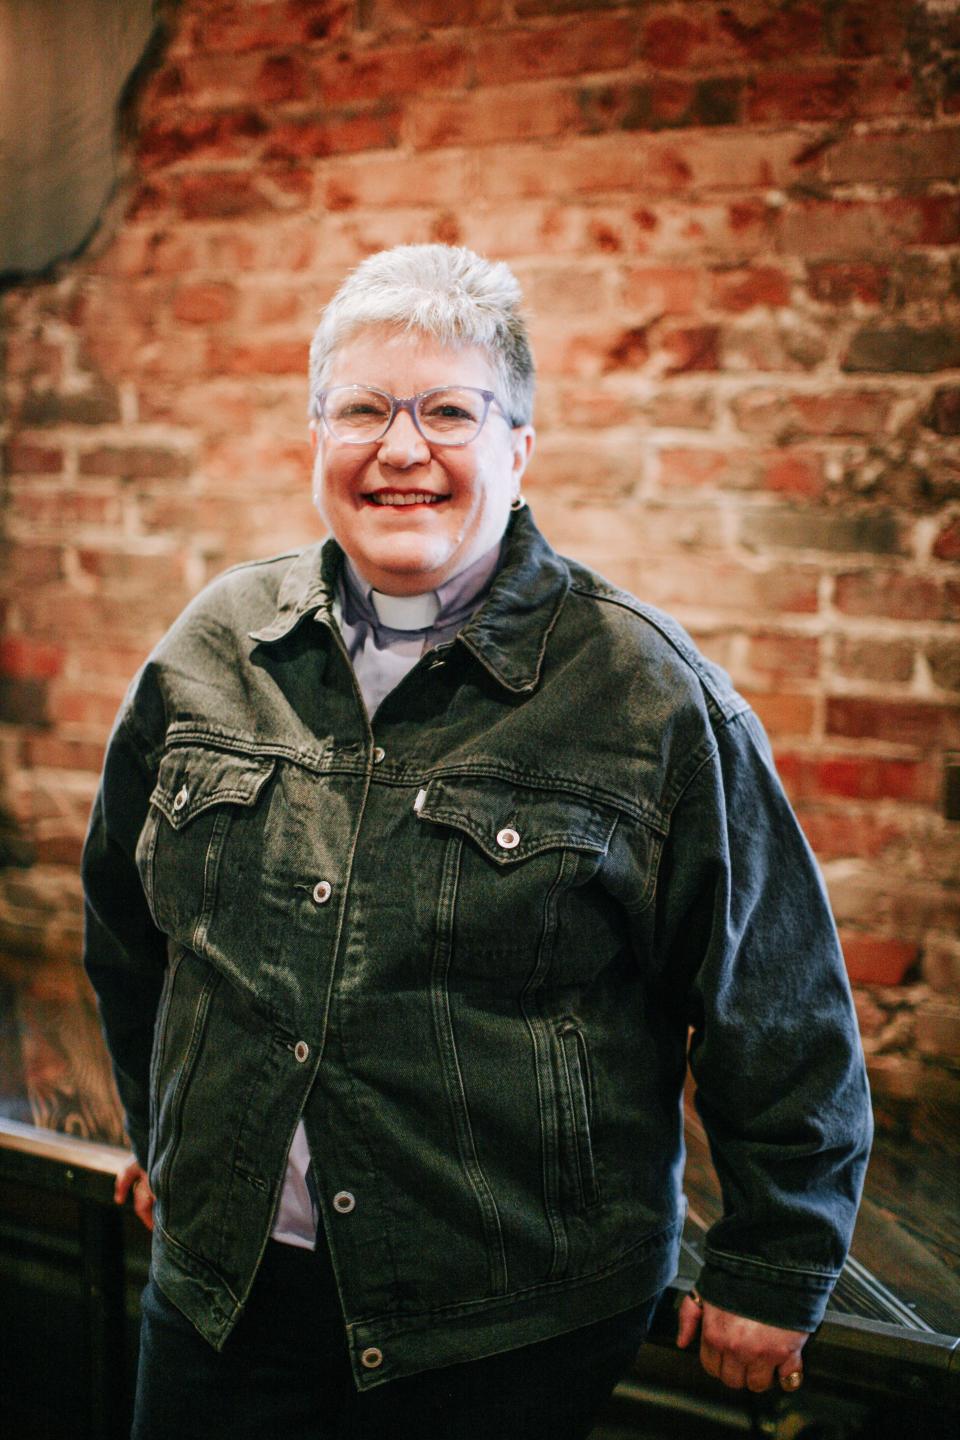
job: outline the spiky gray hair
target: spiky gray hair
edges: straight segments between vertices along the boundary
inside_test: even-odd
[[[535,371],[526,325],[519,308],[522,296],[518,281],[505,262],[490,262],[468,249],[440,244],[401,245],[372,254],[351,272],[325,308],[310,348],[310,415],[319,415],[317,396],[324,387],[335,350],[362,329],[378,325],[421,332],[450,347],[476,346],[487,352],[499,381],[500,392],[514,426],[531,422]]]

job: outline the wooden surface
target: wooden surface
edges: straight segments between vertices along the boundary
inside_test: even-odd
[[[904,1105],[877,1114],[877,1136],[852,1252],[852,1259],[830,1305],[834,1311],[925,1327],[945,1334],[960,1335],[960,1219],[958,1215],[958,1116],[933,1105]],[[108,1145],[124,1144],[122,1118],[98,1024],[95,1001],[85,978],[77,967],[0,960],[0,1118],[32,1124],[81,1139]],[[703,1130],[692,1106],[688,1105],[686,1186],[690,1202],[692,1245],[720,1212],[720,1200]]]

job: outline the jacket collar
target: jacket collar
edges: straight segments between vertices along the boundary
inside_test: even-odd
[[[539,681],[546,645],[570,585],[569,570],[538,530],[527,507],[510,515],[503,560],[486,600],[458,634],[457,641],[465,646],[494,678],[508,690],[520,693],[533,690]],[[335,623],[334,603],[343,551],[331,538],[300,553],[287,570],[278,592],[276,613],[268,625],[250,634],[252,639],[269,645],[291,634],[309,616],[332,627]]]

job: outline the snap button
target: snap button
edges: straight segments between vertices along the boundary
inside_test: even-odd
[[[175,812],[181,811],[188,802],[189,798],[189,791],[186,785],[183,785],[175,797],[173,803],[173,808]]]
[[[313,899],[317,905],[322,905],[328,902],[332,894],[332,887],[329,881],[323,880],[316,883],[312,893]]]
[[[502,848],[509,850],[517,847],[520,842],[520,836],[516,830],[509,827],[505,827],[498,832],[496,838],[497,844]]]
[[[386,753],[382,746],[376,746],[373,752],[373,763],[378,766],[384,759]]]
[[[427,792],[425,788],[421,788],[418,792],[415,798],[413,808],[415,814],[419,814],[427,797]]]
[[[350,1191],[343,1190],[334,1194],[332,1202],[333,1207],[339,1214],[348,1214],[353,1211],[356,1205],[356,1201],[354,1196]]]
[[[371,1346],[365,1348],[360,1355],[360,1362],[363,1367],[367,1369],[375,1369],[380,1367],[383,1362],[383,1352],[377,1347]]]
[[[294,1057],[299,1063],[303,1063],[308,1059],[310,1051],[307,1043],[301,1040],[294,1046]]]

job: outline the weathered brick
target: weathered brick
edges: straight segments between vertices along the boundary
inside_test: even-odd
[[[923,964],[923,977],[933,990],[954,995],[960,994],[960,940],[953,937],[939,936],[928,940],[924,947]]]
[[[27,677],[12,677],[0,674],[0,723],[16,725],[42,726],[48,724],[50,719],[48,701],[49,681],[43,678]]]
[[[960,330],[946,325],[921,328],[904,325],[866,327],[854,335],[842,360],[842,369],[851,372],[873,371],[883,373],[926,373],[960,366]]]
[[[254,82],[253,93],[256,99],[269,105],[290,101],[305,100],[313,94],[313,78],[308,68],[301,58],[294,54],[275,54],[268,56],[262,61]]]
[[[960,1004],[931,999],[920,1004],[916,1017],[916,1034],[918,1050],[923,1054],[941,1057],[955,1065],[960,1054]]]
[[[836,797],[862,801],[892,800],[924,805],[932,804],[939,789],[934,765],[917,761],[896,760],[863,754],[824,754],[810,755],[779,748],[775,751],[777,766],[786,787],[795,801]]]
[[[283,172],[261,172],[210,171],[181,175],[178,180],[178,208],[185,219],[197,220],[253,218],[289,208],[294,204],[307,202],[312,190],[312,178],[307,172],[289,171]]]
[[[779,508],[744,512],[740,522],[740,540],[746,547],[763,551],[772,548],[806,549],[828,552],[870,552],[878,554],[898,553],[903,549],[902,522],[898,516],[887,511],[839,514],[828,512]]]
[[[789,304],[791,288],[788,276],[779,268],[758,265],[751,267],[734,267],[712,273],[710,303],[718,308],[739,313],[758,307],[779,308]]]
[[[832,666],[837,674],[848,678],[904,684],[910,681],[914,673],[916,653],[914,644],[907,640],[888,640],[841,635],[837,637]]]
[[[25,398],[20,413],[20,422],[26,426],[38,427],[75,424],[95,426],[120,420],[120,408],[117,390],[106,381],[97,381],[81,391],[31,390]]]
[[[662,332],[658,338],[657,349],[664,358],[663,373],[668,376],[707,371],[714,371],[720,369],[720,328],[714,325],[682,326]]]
[[[953,562],[960,561],[960,517],[953,517],[945,523],[935,538],[932,547],[932,553],[936,559]]]
[[[247,109],[222,113],[159,119],[144,129],[139,137],[137,150],[139,162],[147,171],[156,166],[163,167],[200,156],[214,156],[223,161],[251,155],[270,127],[259,112]]]
[[[939,386],[933,396],[925,416],[925,424],[936,433],[946,436],[960,435],[960,386],[954,385]]]
[[[843,860],[866,860],[877,862],[883,859],[901,860],[912,839],[911,822],[898,816],[874,813],[866,809],[855,811],[848,807],[807,806],[800,804],[797,814],[808,841],[821,863]]]
[[[816,719],[816,700],[811,694],[795,693],[785,690],[769,692],[744,689],[744,696],[755,710],[769,735],[773,738],[784,736],[806,736],[813,732]]]
[[[632,17],[621,15],[609,16],[601,14],[539,25],[536,29],[507,27],[493,28],[479,38],[474,61],[477,80],[482,84],[500,84],[506,75],[515,80],[535,80],[553,76],[578,76],[585,73],[619,69],[629,64],[635,49],[635,24]]]
[[[750,671],[764,675],[768,679],[813,679],[819,671],[820,639],[814,636],[773,631],[762,631],[748,636],[747,663]]]
[[[919,701],[877,699],[846,696],[831,696],[827,698],[826,729],[828,735],[843,736],[853,739],[874,739],[893,742],[923,749],[930,746],[960,746],[960,716],[954,707]]]
[[[864,934],[841,930],[841,940],[848,974],[852,982],[886,985],[898,985],[904,983],[919,961],[920,955],[919,947],[915,942],[896,938]]]
[[[834,604],[841,613],[860,616],[878,616],[901,620],[948,620],[960,618],[960,593],[951,593],[950,589],[931,577],[883,568],[843,573],[836,576]]]
[[[809,264],[807,272],[807,287],[812,297],[820,303],[835,305],[845,305],[855,301],[871,305],[879,305],[886,295],[890,281],[891,267],[887,263],[867,261],[821,261]]]
[[[960,196],[935,194],[922,196],[905,195],[885,200],[815,200],[789,201],[779,212],[777,224],[777,248],[781,253],[835,259],[839,256],[847,260],[873,255],[885,258],[902,246],[951,245],[960,240]]]
[[[79,470],[82,475],[111,476],[126,478],[183,478],[190,474],[192,465],[190,457],[179,451],[156,447],[112,446],[101,446],[94,450],[81,453],[78,460]]]
[[[641,310],[658,316],[668,314],[686,314],[695,310],[703,292],[703,277],[700,269],[692,267],[629,266],[623,276],[623,303],[628,310]]]
[[[493,143],[498,141],[556,136],[585,128],[573,88],[567,85],[546,82],[501,86],[446,96],[427,96],[409,101],[406,110],[406,129],[413,147],[421,150],[452,145]]]
[[[904,5],[901,0],[846,0],[841,6],[825,8],[824,19],[826,34],[832,50],[841,57],[853,59],[885,54],[899,56],[909,36],[909,6]]]
[[[236,312],[237,294],[235,288],[229,285],[207,282],[184,284],[178,287],[173,299],[172,312],[176,319],[189,324],[215,324],[230,318]]]
[[[352,50],[345,47],[319,52],[314,66],[320,97],[326,106],[341,106],[438,90],[463,91],[474,77],[471,51],[461,42],[443,38],[410,45],[383,44],[372,50]],[[503,73],[491,79],[490,83],[503,82]]]
[[[847,135],[825,150],[819,169],[824,178],[832,183],[860,183],[875,182],[886,185],[901,183],[910,186],[941,179],[950,180],[956,177],[960,152],[960,127],[952,126],[932,130],[926,129],[892,134],[886,131],[856,135]]]
[[[57,447],[34,444],[23,440],[15,440],[5,447],[3,454],[3,466],[7,474],[33,475],[37,474],[48,475],[59,474],[63,465],[63,450]]]
[[[346,0],[287,0],[283,3],[244,3],[240,0],[228,0],[194,15],[189,29],[189,41],[198,52],[224,51],[232,54],[280,48],[334,39],[344,34],[350,26],[352,7]]]
[[[896,398],[890,390],[843,390],[822,394],[772,392],[768,390],[749,391],[737,397],[731,406],[739,428],[746,433],[784,442],[806,437],[874,436],[886,428]]]
[[[794,61],[801,55],[818,53],[821,44],[822,24],[821,7],[807,3],[794,6],[772,5],[759,6],[738,1],[721,7],[706,6],[688,7],[679,13],[674,7],[656,6],[644,18],[642,33],[642,53],[648,64],[665,69],[695,69],[747,61],[754,63],[784,58]]]
[[[58,675],[62,670],[66,652],[62,646],[37,642],[26,636],[10,634],[0,639],[0,674],[10,679],[49,679]]]
[[[927,646],[925,653],[931,676],[935,685],[940,689],[960,693],[960,642],[946,640],[931,641]]]

